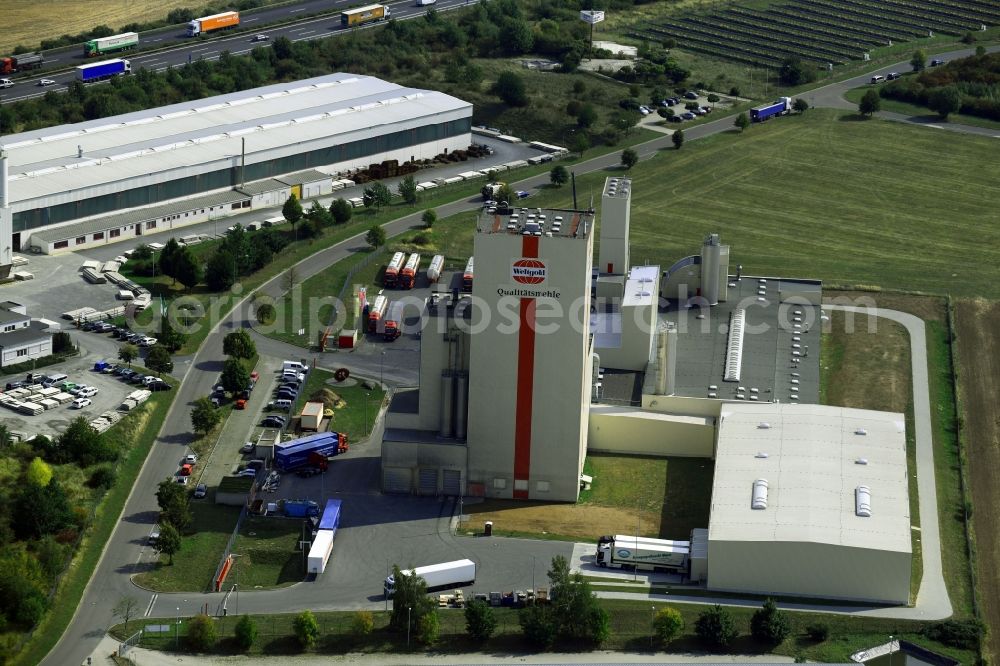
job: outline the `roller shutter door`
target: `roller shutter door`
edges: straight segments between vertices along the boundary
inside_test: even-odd
[[[443,472],[443,494],[449,496],[457,496],[461,494],[461,470],[451,470],[445,469]]]
[[[403,468],[385,467],[383,470],[383,491],[389,493],[394,493],[409,494],[412,489],[411,485],[412,473],[410,468]]]
[[[419,486],[418,493],[422,495],[436,495],[438,492],[438,472],[437,468],[420,468],[419,473]]]

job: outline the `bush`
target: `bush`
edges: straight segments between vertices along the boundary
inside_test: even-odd
[[[493,87],[493,93],[508,105],[516,107],[527,106],[529,101],[525,84],[523,80],[517,73],[510,71],[506,71],[501,73]]]
[[[921,633],[927,638],[955,648],[971,650],[979,650],[983,627],[977,620],[948,620],[929,625],[922,629]]]
[[[536,647],[543,649],[549,648],[555,640],[557,629],[557,623],[549,606],[530,606],[520,611],[518,619],[524,636],[527,641]]]
[[[421,615],[416,622],[415,633],[415,637],[418,642],[426,646],[431,645],[436,642],[439,635],[439,621],[436,611],[432,611]]]
[[[71,336],[66,332],[60,331],[53,334],[52,339],[52,349],[54,354],[59,354],[69,352],[75,349],[73,345]]]
[[[413,244],[421,246],[425,246],[431,243],[431,239],[429,235],[425,233],[420,233],[415,235],[412,239]]]
[[[654,621],[654,630],[656,638],[662,646],[666,646],[680,635],[684,627],[683,618],[678,610],[671,608],[664,608],[657,612]]]
[[[250,649],[256,641],[258,636],[258,631],[256,623],[252,617],[246,615],[241,616],[235,627],[234,633],[236,642],[242,650],[246,651]]]
[[[824,623],[815,623],[806,626],[805,630],[810,639],[817,642],[821,642],[827,640],[829,636],[830,630],[828,625]]]
[[[352,621],[351,632],[356,638],[363,638],[371,634],[374,629],[374,617],[371,612],[362,610],[355,613]]]
[[[778,610],[772,599],[766,598],[762,607],[754,613],[751,619],[751,634],[757,641],[771,645],[781,644],[788,636],[791,630],[788,619],[784,613]]]
[[[110,489],[116,480],[116,473],[114,467],[109,464],[95,466],[86,484],[91,488],[96,489]]]
[[[702,641],[717,649],[721,649],[729,646],[738,634],[734,621],[730,613],[719,605],[715,605],[699,615],[695,627],[695,632]]]
[[[493,609],[486,601],[480,600],[474,600],[467,605],[465,610],[466,630],[470,637],[480,643],[484,642],[490,638],[496,630],[497,622]]]
[[[314,646],[319,635],[319,626],[315,617],[311,611],[306,610],[297,615],[293,622],[293,627],[296,638],[302,648],[307,649]]]
[[[213,619],[204,614],[200,614],[189,620],[186,640],[190,647],[196,651],[202,652],[206,652],[212,649],[217,641],[218,637],[217,629]]]
[[[263,303],[258,306],[256,312],[256,318],[259,323],[266,326],[274,322],[276,315],[275,307],[269,303]]]

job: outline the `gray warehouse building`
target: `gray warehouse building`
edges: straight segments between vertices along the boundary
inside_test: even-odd
[[[0,148],[0,263],[9,267],[10,253],[33,247],[42,252],[78,249],[209,220],[257,205],[282,203],[263,200],[253,182],[275,179],[290,192],[307,195],[317,173],[333,174],[387,160],[426,159],[470,145],[472,104],[438,92],[404,87],[372,77],[338,73],[301,81],[274,85],[102,119],[6,136]],[[301,183],[288,174],[303,174]]]

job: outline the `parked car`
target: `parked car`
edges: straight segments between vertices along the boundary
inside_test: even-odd
[[[157,343],[157,338],[151,337],[143,337],[139,342],[139,346],[144,347],[151,347]]]
[[[177,483],[181,485],[188,485],[190,478],[189,476],[176,476],[174,480]]]
[[[239,477],[244,477],[255,478],[257,474],[256,470],[250,469],[244,469],[235,475]]]
[[[683,98],[690,100],[697,100],[698,98],[698,94],[693,91],[689,91],[684,94]]]
[[[530,196],[530,192],[521,190],[522,191],[516,191],[516,196],[518,199],[522,199],[527,198]]]
[[[77,397],[88,398],[92,397],[98,393],[99,389],[95,387],[89,386],[78,387],[78,388],[74,390],[73,394],[77,396]]]
[[[206,497],[207,493],[207,484],[198,484],[195,489],[193,496],[196,499],[200,499]]]
[[[240,452],[246,454],[251,453],[255,450],[256,446],[255,442],[248,441],[241,447]]]
[[[694,120],[696,117],[694,113],[690,112],[686,112],[680,115],[683,120]]]
[[[151,546],[155,546],[157,543],[160,536],[160,528],[158,525],[154,525],[148,537],[148,541]]]
[[[149,383],[146,387],[149,390],[153,391],[166,390],[170,390],[173,386],[161,378],[156,378],[154,381]]]
[[[196,464],[198,459],[195,454],[188,454],[183,458],[183,463],[192,465]]]
[[[245,410],[247,405],[247,400],[243,398],[238,398],[234,404],[234,408],[238,410]]]
[[[679,114],[672,115],[674,116],[669,117],[670,122],[680,123],[684,120],[683,119]]]
[[[895,72],[891,72],[886,75],[886,79],[889,80],[893,80],[898,79],[902,76],[899,73]]]
[[[945,61],[941,59],[932,59],[930,62],[930,66],[933,67],[939,66],[945,64]]]
[[[701,109],[703,112],[707,114],[712,112],[713,111],[713,107],[706,105],[707,106],[702,106]]]
[[[650,114],[651,110],[646,106],[640,106],[638,110],[639,111],[641,115],[646,116]]]
[[[25,387],[29,385],[29,383],[25,381],[15,381],[13,382],[7,382],[5,388],[8,391],[16,389]]]
[[[280,428],[284,427],[285,423],[284,419],[282,417],[273,415],[264,418],[261,422],[260,426],[265,427]]]
[[[91,405],[92,401],[88,398],[84,398],[80,397],[82,398],[77,398],[71,403],[71,407],[77,409],[81,409]]]

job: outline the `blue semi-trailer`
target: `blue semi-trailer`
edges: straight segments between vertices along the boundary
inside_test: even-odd
[[[750,118],[752,122],[762,122],[774,116],[783,115],[789,113],[792,107],[792,99],[789,97],[782,97],[773,103],[753,108],[750,111]]]
[[[287,442],[275,445],[274,450],[274,459],[275,467],[282,471],[289,471],[310,464],[316,464],[325,470],[326,458],[337,455],[347,438],[343,433],[327,432],[308,436]]]
[[[116,76],[130,74],[131,70],[130,61],[122,59],[115,59],[104,61],[80,66],[76,67],[76,79],[84,83],[106,79]]]

